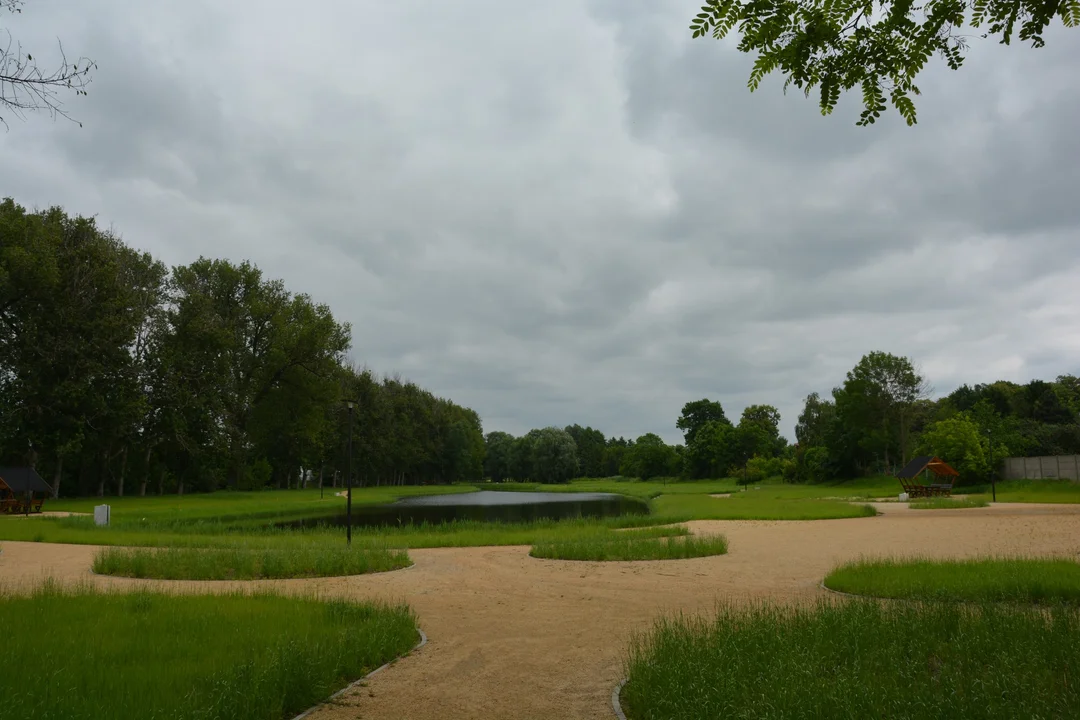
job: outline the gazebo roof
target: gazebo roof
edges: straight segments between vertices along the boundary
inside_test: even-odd
[[[0,487],[6,487],[15,493],[32,492],[52,493],[52,489],[40,476],[33,467],[0,467]]]
[[[959,476],[958,472],[938,457],[934,456],[920,456],[913,459],[902,469],[896,473],[897,477],[903,479],[911,479],[915,478],[925,470],[928,469],[937,476]]]

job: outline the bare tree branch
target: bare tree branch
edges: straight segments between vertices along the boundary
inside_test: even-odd
[[[73,63],[69,62],[62,45],[58,42],[61,58],[60,66],[51,71],[43,70],[29,52],[25,52],[20,44],[14,42],[10,31],[0,31],[0,44],[3,34],[7,36],[6,42],[0,49],[0,112],[6,110],[23,119],[27,111],[45,110],[54,118],[58,115],[75,122],[63,107],[63,102],[57,95],[62,91],[74,91],[77,96],[87,94],[86,88],[91,80],[90,72],[98,67],[93,61],[85,57],[81,57]],[[0,11],[7,10],[11,13],[21,13],[24,0],[0,0]],[[5,117],[0,113],[0,123],[7,127]]]

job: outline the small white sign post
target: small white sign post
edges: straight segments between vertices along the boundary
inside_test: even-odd
[[[94,507],[94,517],[95,525],[100,526],[107,526],[110,524],[111,512],[111,507],[108,505],[99,505]]]

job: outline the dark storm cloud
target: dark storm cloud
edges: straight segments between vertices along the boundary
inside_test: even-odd
[[[734,41],[690,40],[686,27],[698,4],[575,0],[515,6],[484,0],[443,5],[424,3],[185,3],[168,6],[124,0],[86,4],[40,0],[17,22],[20,39],[49,44],[56,35],[100,63],[90,96],[69,103],[84,128],[34,117],[0,136],[0,191],[31,207],[59,204],[115,227],[132,244],[176,264],[204,255],[253,260],[268,274],[326,303],[354,328],[353,358],[376,371],[399,374],[480,411],[488,430],[582,423],[629,437],[650,431],[678,440],[674,422],[683,402],[704,397],[722,400],[733,419],[750,402],[779,406],[788,435],[807,392],[828,392],[866,351],[880,349],[913,357],[941,393],[962,383],[1078,372],[1080,227],[1077,117],[1080,83],[1074,72],[1080,53],[1058,32],[1043,51],[977,45],[959,74],[932,65],[921,78],[920,125],[910,129],[890,115],[873,128],[855,128],[857,98],[845,98],[832,117],[821,118],[815,103],[771,77],[755,94],[745,88],[752,59],[733,51]]]

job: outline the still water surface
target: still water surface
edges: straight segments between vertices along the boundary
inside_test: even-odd
[[[485,491],[467,493],[411,497],[382,505],[353,505],[353,525],[371,527],[428,523],[437,524],[460,520],[471,520],[489,522],[525,522],[543,519],[560,519],[580,517],[606,517],[630,514],[647,514],[649,510],[646,501],[612,493],[570,493]],[[345,514],[285,523],[289,527],[310,527],[318,525],[345,525]]]

